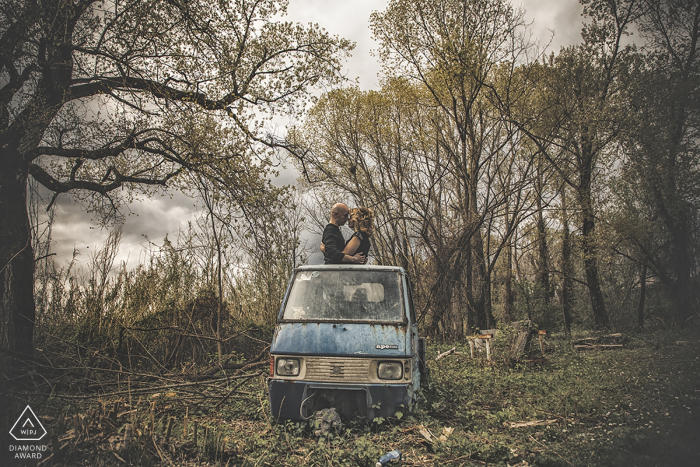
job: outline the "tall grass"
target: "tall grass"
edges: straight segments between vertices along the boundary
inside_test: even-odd
[[[88,353],[110,365],[122,365],[126,367],[175,370],[208,363],[217,352],[217,343],[222,342],[224,354],[255,354],[256,348],[231,337],[247,331],[251,335],[270,327],[276,317],[291,269],[283,260],[251,268],[240,262],[226,261],[221,313],[221,337],[217,339],[218,300],[214,269],[209,250],[193,228],[181,233],[175,244],[166,237],[162,245],[154,247],[146,261],[129,270],[124,263],[115,266],[122,231],[115,227],[99,251],[90,256],[86,268],[78,269],[74,263],[60,269],[49,259],[37,287],[37,319],[35,342],[37,347],[68,359],[82,359]],[[265,277],[254,273],[261,268],[266,271]]]

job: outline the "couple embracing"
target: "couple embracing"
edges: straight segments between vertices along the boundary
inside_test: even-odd
[[[338,203],[332,206],[330,220],[324,230],[322,240],[321,249],[324,253],[324,264],[337,264],[346,263],[365,264],[370,246],[370,238],[374,232],[374,214],[370,208],[362,207],[350,209],[344,204]],[[354,230],[352,237],[346,243],[339,228],[347,222],[350,228]]]

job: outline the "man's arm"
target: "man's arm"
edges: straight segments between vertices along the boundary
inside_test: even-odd
[[[347,244],[343,253],[344,255],[342,262],[349,263],[364,264],[367,262],[367,258],[361,253],[357,253],[351,256],[350,254],[344,252],[348,250]],[[324,243],[321,243],[320,250],[325,254],[326,251]],[[356,251],[358,244],[352,250],[352,252]]]
[[[360,264],[365,264],[367,260],[365,256],[361,253],[358,253],[353,256],[350,256],[346,254],[344,254],[343,262],[346,262]]]

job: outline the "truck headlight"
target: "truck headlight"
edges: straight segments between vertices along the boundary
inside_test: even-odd
[[[402,378],[403,374],[403,364],[400,362],[381,362],[378,364],[378,368],[377,372],[380,379],[391,380],[397,380]]]
[[[291,358],[278,358],[276,368],[277,374],[281,376],[295,376],[299,375],[300,367],[300,363],[299,359]]]

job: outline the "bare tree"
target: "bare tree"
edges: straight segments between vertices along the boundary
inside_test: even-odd
[[[484,249],[484,222],[495,205],[503,203],[503,199],[489,199],[486,187],[493,178],[489,171],[503,163],[503,154],[507,154],[512,128],[504,123],[501,112],[520,97],[513,85],[517,67],[529,62],[533,47],[526,39],[522,10],[515,10],[510,3],[503,1],[486,2],[467,0],[405,2],[398,0],[390,3],[385,12],[373,14],[371,20],[373,33],[380,43],[380,56],[389,75],[405,77],[424,86],[444,118],[445,125],[439,126],[438,141],[441,149],[450,160],[449,167],[454,177],[455,209],[462,221],[458,237],[453,245],[453,259],[446,263],[444,284],[448,287],[464,275],[469,305],[476,312],[474,326],[489,327],[495,323],[490,308],[489,278]]]

